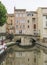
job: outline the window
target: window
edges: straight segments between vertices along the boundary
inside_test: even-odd
[[[28,22],[29,24],[29,19]]]
[[[21,24],[20,27],[21,28],[22,28]]]
[[[34,63],[36,63],[36,56],[37,52],[35,50],[34,52]]]
[[[23,35],[25,32],[25,30],[22,30]]]
[[[16,28],[18,28],[18,25],[16,25]]]
[[[27,16],[31,16],[30,12],[29,14],[28,12]]]
[[[28,27],[29,29],[29,24]]]
[[[47,15],[43,15],[44,18],[47,19]]]
[[[24,21],[25,20],[21,20],[22,24]]]
[[[25,53],[23,52],[16,52],[16,57],[25,57]]]
[[[34,24],[34,29],[36,29],[36,24]]]
[[[46,15],[43,15],[43,27],[46,28],[47,28],[47,22]]]
[[[46,18],[47,20],[47,16],[46,14]]]
[[[25,25],[23,25],[23,28],[25,28]]]
[[[25,28],[25,25],[20,26],[23,28]]]
[[[22,14],[20,14],[20,17],[22,17]]]
[[[22,30],[20,30],[19,33],[22,34]]]
[[[25,17],[25,14],[23,14],[23,17]]]
[[[25,20],[20,20],[21,23],[25,23]]]
[[[19,34],[19,32],[20,31],[16,30],[16,34]]]
[[[28,60],[29,62],[29,57]]]
[[[34,61],[36,64],[36,57],[34,57]]]
[[[46,27],[47,25],[47,20],[46,22]]]
[[[19,13],[18,14],[17,12],[16,17],[25,17],[25,14]]]
[[[30,12],[31,13],[27,13],[27,16],[34,16],[34,14]]]
[[[35,18],[32,18],[32,21],[35,21]]]
[[[16,52],[16,57],[21,57],[22,56],[22,52]]]
[[[33,17],[33,14],[32,15]]]
[[[20,15],[17,13],[16,16],[17,17]]]
[[[15,21],[18,23],[18,20]]]
[[[11,24],[10,27],[11,31],[13,28],[13,26]]]

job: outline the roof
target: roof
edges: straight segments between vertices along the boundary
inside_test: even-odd
[[[15,9],[15,11],[26,11],[26,9]]]
[[[38,7],[39,10],[39,8],[42,9],[47,9],[47,7]]]
[[[7,16],[14,16],[14,14],[7,14]]]
[[[47,7],[41,7],[41,9],[47,9]]]
[[[35,11],[28,11],[25,13],[38,13]]]

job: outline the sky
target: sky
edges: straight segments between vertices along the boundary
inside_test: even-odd
[[[37,11],[35,10],[39,7],[47,7],[47,0],[0,0],[5,6],[7,10],[8,13],[14,13],[14,5],[15,7],[15,8],[20,9],[26,9],[28,11]]]

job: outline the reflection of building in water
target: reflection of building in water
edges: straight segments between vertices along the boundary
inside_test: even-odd
[[[16,46],[12,46],[9,48],[9,52],[8,50],[6,56],[4,54],[4,58],[1,64],[0,65],[46,65],[47,63],[47,53],[46,55],[47,52],[43,52],[46,50],[44,49],[43,51],[43,47],[41,50],[41,48],[37,48],[37,46],[35,46],[32,48],[26,48],[28,49],[24,48],[21,48],[15,45]]]

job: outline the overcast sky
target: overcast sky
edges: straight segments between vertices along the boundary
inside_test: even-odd
[[[47,7],[47,0],[0,0],[6,7],[6,8],[8,12],[9,13],[13,13],[14,12],[13,9],[14,11],[14,6],[18,9],[19,8],[20,9],[24,9],[33,11],[37,9],[39,7]]]

